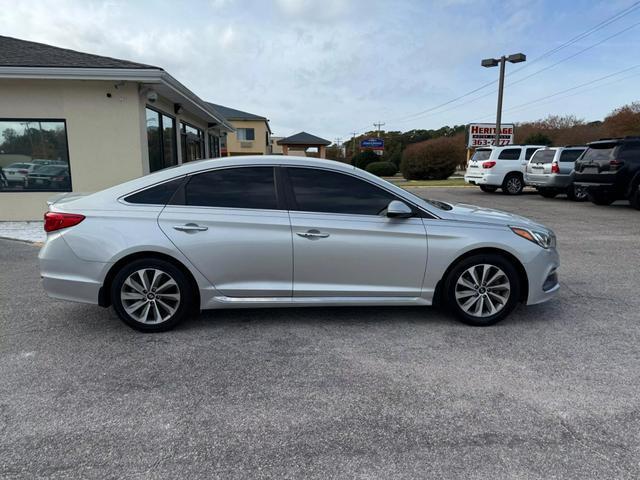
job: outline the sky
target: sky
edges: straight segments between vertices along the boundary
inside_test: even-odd
[[[374,129],[373,122],[384,122],[383,130],[428,129],[448,125],[495,121],[497,68],[482,68],[481,59],[521,52],[527,55],[526,63],[507,64],[503,123],[529,121],[552,115],[573,115],[588,121],[601,119],[614,108],[640,99],[640,3],[633,0],[502,0],[212,0],[184,1],[0,0],[0,34],[77,50],[155,65],[163,68],[205,100],[269,117],[274,136],[287,136],[303,130],[333,141]],[[618,14],[618,18],[561,49],[547,53]],[[490,84],[454,102],[446,103],[486,84]]]

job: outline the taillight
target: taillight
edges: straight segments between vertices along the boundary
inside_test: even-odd
[[[555,162],[551,164],[551,173],[556,173],[554,174],[560,173],[559,165]]]
[[[84,220],[85,216],[79,214],[75,214],[54,212],[47,212],[44,216],[44,228],[45,232],[50,232],[65,228],[67,228],[78,224]]]
[[[611,169],[615,170],[623,166],[624,164],[624,162],[619,160],[610,160],[609,164],[611,168]]]
[[[482,167],[488,169],[489,169],[495,166],[496,164],[496,162],[494,161],[486,161],[482,163]]]

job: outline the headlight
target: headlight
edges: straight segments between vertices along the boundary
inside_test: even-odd
[[[517,235],[522,237],[537,244],[543,248],[547,249],[556,247],[556,238],[552,231],[534,230],[521,227],[516,227],[510,226],[511,230]]]

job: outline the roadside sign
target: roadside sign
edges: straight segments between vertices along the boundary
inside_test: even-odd
[[[368,138],[360,141],[360,148],[367,149],[379,150],[383,150],[384,148],[384,140],[380,138]]]
[[[484,146],[493,146],[495,141],[496,128],[496,124],[480,123],[476,123],[467,125],[467,148],[474,148]],[[514,133],[515,129],[513,124],[501,124],[500,145],[509,145],[514,143]]]

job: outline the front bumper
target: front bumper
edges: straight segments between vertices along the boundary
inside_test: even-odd
[[[477,185],[501,186],[504,180],[503,175],[486,173],[482,172],[472,172],[474,173],[469,173],[464,176],[465,182],[470,184]]]
[[[525,304],[530,305],[546,302],[556,296],[560,287],[558,279],[558,271],[560,264],[558,253],[556,249],[541,249],[540,253],[529,262],[523,265],[527,274],[529,286],[528,298]]]

